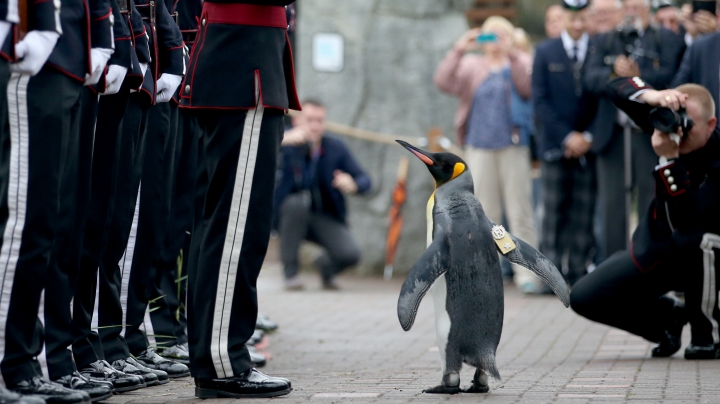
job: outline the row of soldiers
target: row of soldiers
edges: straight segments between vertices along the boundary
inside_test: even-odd
[[[0,367],[4,388],[0,387],[0,403],[74,403],[103,400],[116,393],[168,382],[170,378],[189,376],[189,352],[182,307],[185,273],[179,256],[188,246],[195,209],[198,145],[198,122],[179,108],[179,96],[203,6],[201,0],[53,0],[0,0],[0,43],[4,43],[0,60],[0,94],[0,310]],[[250,349],[251,360],[258,365],[265,358]]]

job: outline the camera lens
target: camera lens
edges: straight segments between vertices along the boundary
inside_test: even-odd
[[[680,115],[674,110],[667,108],[654,108],[650,114],[650,120],[653,127],[663,132],[670,133],[675,133],[681,124]]]

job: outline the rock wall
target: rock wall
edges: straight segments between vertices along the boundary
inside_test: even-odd
[[[455,99],[440,93],[433,85],[432,78],[437,65],[450,47],[467,28],[464,12],[469,4],[469,0],[304,0],[298,3],[298,24],[296,34],[296,56],[298,85],[301,97],[317,98],[327,103],[329,120],[365,129],[394,134],[423,137],[433,125],[439,127],[453,140],[452,118],[457,104]],[[357,270],[363,273],[379,273],[384,265],[387,219],[400,156],[413,157],[401,147],[343,138],[374,181],[370,194],[349,198],[350,224],[364,251],[363,261]],[[425,249],[425,205],[434,188],[431,176],[421,162],[412,157],[408,179],[408,199],[404,209],[405,222],[394,269],[399,273],[407,272]],[[345,57],[343,70],[338,73],[316,72],[312,65],[312,38],[315,33],[339,33],[344,37]]]

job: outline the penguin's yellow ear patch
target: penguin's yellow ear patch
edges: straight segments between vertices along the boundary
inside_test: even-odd
[[[454,167],[454,171],[452,176],[451,179],[454,179],[464,172],[466,168],[465,164],[461,163],[456,163]]]

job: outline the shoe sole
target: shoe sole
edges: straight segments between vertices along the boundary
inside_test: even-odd
[[[115,393],[121,393],[133,391],[141,389],[147,387],[147,385],[143,384],[139,384],[141,385],[137,385],[120,388],[115,387],[114,389]]]
[[[114,395],[113,394],[112,392],[104,396],[93,398],[91,397],[90,401],[93,402],[98,402],[109,399],[110,398]]]
[[[181,378],[190,376],[190,372],[186,372],[186,373],[177,374],[173,375],[168,374],[168,377],[171,379]]]
[[[268,398],[280,396],[289,394],[293,389],[291,388],[275,392],[268,393],[254,394],[239,394],[231,393],[219,390],[212,389],[208,389],[196,387],[195,390],[195,396],[200,399],[219,398]]]

